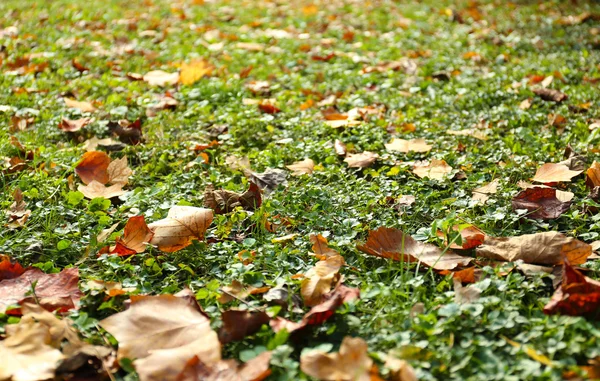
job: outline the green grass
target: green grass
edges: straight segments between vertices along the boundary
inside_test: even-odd
[[[582,179],[564,186],[576,194],[571,210],[556,220],[541,222],[524,218],[512,211],[510,202],[520,180],[528,181],[542,162],[559,162],[568,142],[590,162],[598,158],[599,133],[587,130],[591,120],[600,118],[598,86],[583,79],[600,77],[600,37],[595,20],[567,27],[556,23],[563,16],[600,11],[598,3],[480,1],[481,22],[471,19],[467,2],[334,1],[319,3],[317,15],[304,14],[302,7],[285,2],[215,1],[203,5],[163,0],[142,1],[8,0],[0,1],[0,27],[18,26],[18,36],[0,38],[6,49],[1,55],[0,104],[13,106],[18,114],[35,115],[35,123],[26,131],[10,132],[12,112],[0,113],[0,156],[10,157],[19,154],[8,138],[14,136],[35,155],[30,170],[0,174],[0,210],[8,209],[15,187],[22,189],[32,214],[24,229],[0,231],[0,252],[49,272],[79,265],[82,285],[89,279],[117,281],[142,293],[174,293],[189,285],[217,327],[219,312],[229,307],[218,304],[219,289],[235,280],[257,286],[287,284],[298,294],[300,281],[290,278],[313,267],[309,234],[324,234],[350,265],[342,270],[347,285],[361,288],[361,300],[342,307],[334,318],[300,338],[278,346],[271,379],[307,379],[299,370],[300,350],[328,343],[338,345],[346,334],[365,338],[373,355],[394,350],[412,363],[421,380],[562,380],[562,373],[600,355],[600,324],[583,318],[543,315],[542,308],[554,291],[550,275],[525,276],[515,272],[504,275],[501,268],[483,267],[482,299],[467,305],[455,305],[452,279],[408,265],[365,256],[355,248],[371,230],[380,226],[397,227],[419,239],[442,244],[432,233],[432,226],[457,221],[472,223],[493,237],[556,230],[589,242],[600,238],[600,216],[583,213],[587,192]],[[210,184],[233,191],[248,189],[248,179],[224,163],[227,155],[248,156],[255,171],[284,166],[307,157],[322,165],[312,176],[288,177],[288,184],[267,196],[261,208],[253,214],[240,211],[214,218],[208,238],[230,237],[211,244],[198,242],[175,254],[166,254],[153,250],[127,258],[95,255],[101,247],[94,239],[101,230],[141,212],[149,222],[163,218],[173,204],[202,206],[204,188]],[[107,121],[142,118],[145,143],[110,154],[114,158],[127,156],[134,173],[120,202],[78,201],[67,180],[84,151],[82,141],[93,136],[108,137]],[[146,105],[165,90],[125,78],[125,72],[175,71],[173,64],[203,57],[217,67],[214,75],[188,86],[168,87],[180,105],[149,119],[145,115]],[[376,104],[386,105],[385,116],[351,128],[333,129],[325,124],[317,106],[301,111],[299,106],[310,98],[302,90],[337,96],[340,111]],[[87,338],[100,341],[96,321],[122,310],[124,297],[106,300],[87,291],[80,310],[70,314]],[[92,123],[74,138],[56,128],[62,117],[76,119],[82,116],[61,101],[63,95],[101,103]],[[400,134],[401,139],[424,138],[434,146],[427,154],[397,154],[386,152],[384,146],[391,138],[385,127],[414,123],[416,131]],[[418,179],[403,162],[439,158],[467,175],[464,181]],[[244,85],[251,80],[268,80],[282,113],[270,116],[241,100],[256,97]],[[537,99],[523,80],[529,75],[557,73],[551,86],[569,95],[568,101],[558,104]],[[335,153],[333,141],[339,139],[358,152],[375,151],[381,156],[375,165],[365,170],[350,169]],[[408,56],[412,52],[422,52],[415,76],[399,72],[360,74],[362,67]],[[225,346],[226,357],[244,358],[246,352],[271,342],[276,335],[266,327],[258,334]],[[37,54],[49,67],[39,74],[7,75],[7,64],[26,54]],[[195,142],[210,142],[210,127],[224,124],[229,128],[218,147],[208,149],[209,164],[188,148]],[[484,207],[471,201],[471,191],[498,177],[501,187]],[[482,121],[489,123],[487,141],[448,135],[445,131],[469,128]],[[503,336],[527,345],[552,359],[556,366],[548,368],[507,343]],[[386,196],[414,195],[417,202],[401,213],[386,204]],[[292,225],[273,234],[260,221],[276,216],[291,220]],[[277,48],[260,53],[235,48],[237,42],[257,42]],[[256,250],[255,262],[244,266],[236,255],[243,250]],[[568,119],[563,129],[547,125],[550,112]],[[270,29],[286,29],[293,37],[274,39],[263,33]],[[322,56],[334,51],[337,56],[327,63],[310,59],[320,46]],[[291,243],[273,243],[271,239],[290,233],[299,234]],[[117,55],[115,47],[133,42],[134,53]],[[589,277],[599,278],[600,262],[589,262]],[[416,303],[424,303],[424,313],[412,319],[409,312]],[[446,81],[431,77],[438,71],[457,72]],[[70,63],[75,58],[90,70],[81,74]],[[591,102],[588,112],[578,113],[573,106]],[[521,110],[518,105],[527,98],[534,99],[530,109]],[[260,307],[265,303],[258,297],[248,299],[249,306]],[[250,77],[240,80],[238,72],[251,65]],[[478,62],[463,56],[472,51],[483,58]],[[39,92],[16,94],[15,88],[32,88]],[[405,29],[400,26],[401,15],[413,21]],[[116,377],[132,380],[136,377],[122,370]],[[139,36],[144,30],[156,30],[156,37]],[[354,31],[354,41],[343,40],[345,31]],[[302,314],[282,312],[284,316],[296,321]],[[464,24],[449,15],[450,9],[464,18]],[[209,45],[222,42],[224,48],[210,51]],[[322,39],[332,39],[333,46],[322,46]],[[307,40],[294,37],[307,32]]]

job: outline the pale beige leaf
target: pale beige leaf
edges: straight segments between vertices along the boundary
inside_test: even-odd
[[[346,119],[344,120],[327,120],[323,122],[333,128],[349,127],[356,126],[362,124],[362,122],[357,120]]]
[[[371,380],[369,372],[373,364],[372,360],[368,355],[368,348],[366,342],[360,338],[345,337],[341,344],[339,353],[327,353],[320,351],[315,351],[305,352],[301,355],[300,362],[301,370],[308,375],[319,380],[337,380],[360,381],[367,381]]]
[[[339,278],[339,271],[345,263],[344,258],[338,255],[334,255],[324,260],[319,262],[305,274],[305,278],[301,284],[301,294],[304,300],[304,304],[311,307],[321,303],[323,300],[323,295],[329,292],[332,286]]]
[[[522,260],[526,263],[530,264],[547,265],[558,265],[562,263],[564,258],[568,259],[569,263],[576,265],[584,263],[592,253],[592,249],[590,245],[576,239],[554,231],[540,233],[530,234],[514,237],[501,237],[497,238],[486,236],[483,244],[476,249],[477,255],[483,257],[495,260],[508,261],[513,261]]]
[[[246,50],[251,51],[261,51],[265,49],[265,45],[260,43],[246,42],[238,42],[236,45],[237,48]]]
[[[313,171],[315,164],[313,160],[309,158],[296,162],[292,164],[285,166],[292,171],[292,176],[301,176],[305,174],[311,175]]]
[[[87,185],[79,185],[78,189],[86,198],[91,199],[101,197],[108,199],[114,197],[122,196],[125,192],[120,184],[115,184],[108,187],[101,183],[95,180],[94,180]]]
[[[483,204],[489,199],[488,195],[492,194],[496,194],[499,183],[499,179],[494,179],[489,183],[480,187],[473,189],[472,199],[479,202]]]
[[[78,189],[86,198],[91,199],[101,197],[108,199],[114,197],[122,196],[125,192],[120,184],[115,184],[108,187],[95,180],[87,185],[79,185]]]
[[[128,178],[132,175],[133,171],[128,167],[127,157],[124,156],[120,159],[118,159],[111,161],[107,169],[108,175],[108,183],[113,184],[118,184],[122,186],[126,185],[128,182]]]
[[[211,329],[209,319],[188,303],[185,299],[170,295],[160,295],[158,296],[148,296],[132,302],[128,309],[100,321],[100,325],[119,341],[118,358],[143,359],[160,350],[177,349],[186,346],[190,350],[185,361],[197,354],[205,361],[218,362],[221,358],[221,352],[217,334]],[[203,341],[198,345],[193,345],[199,339]]]
[[[190,244],[195,239],[202,240],[207,229],[211,223],[213,218],[213,213],[211,209],[200,208],[189,206],[173,206],[168,213],[167,218],[155,222],[147,226],[155,233],[150,243],[157,246],[160,250],[168,252],[174,252],[184,248]]]
[[[429,165],[423,166],[417,166],[413,168],[413,173],[417,176],[421,178],[427,177],[432,179],[441,180],[445,179],[449,173],[451,173],[453,168],[447,164],[444,160],[433,159]]]
[[[396,358],[392,356],[387,356],[386,361],[384,365],[390,372],[390,376],[389,381],[418,381],[415,371],[412,367],[407,361]]]
[[[530,108],[532,104],[532,100],[529,98],[524,100],[519,104],[519,108],[522,110],[526,110]]]
[[[379,157],[379,155],[372,152],[366,151],[361,153],[355,154],[349,154],[344,160],[348,165],[348,167],[353,168],[365,168],[371,166]]]
[[[413,152],[427,152],[431,150],[432,146],[426,143],[425,139],[414,139],[410,140],[400,139],[395,138],[389,143],[385,144],[386,149],[389,151],[396,151],[404,153]]]
[[[160,70],[155,70],[147,73],[143,76],[143,80],[152,86],[160,86],[162,87],[176,84],[179,80],[179,73],[175,72],[174,73],[170,73]]]
[[[76,108],[82,111],[83,112],[92,112],[96,111],[96,109],[91,103],[84,101],[77,101],[73,99],[68,98],[64,98],[65,103],[68,107],[72,108]]]
[[[538,182],[544,183],[557,182],[569,182],[574,177],[583,172],[581,171],[573,171],[569,169],[566,165],[562,164],[546,163],[539,167],[533,179],[531,180]]]
[[[458,130],[450,130],[446,131],[447,134],[457,136],[470,136],[480,140],[484,141],[488,139],[486,134],[483,132],[477,129],[473,128],[468,128],[470,129]]]

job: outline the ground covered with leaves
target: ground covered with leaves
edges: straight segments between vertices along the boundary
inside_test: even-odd
[[[600,247],[600,114],[598,110],[600,74],[600,5],[581,1],[493,2],[290,1],[114,0],[101,1],[57,0],[50,2],[3,0],[0,4],[0,207],[3,211],[0,250],[0,380],[95,379],[128,380],[551,380],[600,378],[600,258],[594,251]]]

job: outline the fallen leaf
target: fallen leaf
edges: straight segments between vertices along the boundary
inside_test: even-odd
[[[486,236],[484,243],[475,250],[478,256],[496,260],[513,262],[518,260],[522,260],[528,264],[551,265],[558,265],[562,263],[563,258],[567,258],[569,262],[576,265],[584,263],[588,257],[593,252],[591,246],[574,238],[566,236],[559,232],[552,231],[513,237],[494,237]]]
[[[259,52],[257,51],[262,51],[265,49],[265,45],[260,43],[248,42],[238,42],[236,45],[237,48],[250,51]]]
[[[270,103],[262,102],[258,104],[258,107],[260,111],[268,114],[275,114],[281,112],[281,109]]]
[[[344,303],[353,300],[358,299],[360,295],[360,289],[350,288],[338,283],[335,289],[328,294],[324,295],[324,302],[311,308],[309,312],[305,314],[300,322],[294,322],[278,317],[272,318],[269,324],[276,333],[285,328],[289,334],[299,332],[310,326],[320,325],[333,316],[336,310]]]
[[[583,155],[576,153],[570,145],[571,144],[567,144],[563,156],[566,159],[557,164],[563,164],[567,166],[570,170],[579,171],[583,171],[586,166],[586,159]]]
[[[310,175],[314,170],[315,163],[312,159],[308,158],[301,161],[295,162],[292,164],[285,166],[292,171],[292,176],[301,176],[305,174]]]
[[[131,122],[125,119],[122,119],[117,122],[109,122],[108,126],[109,130],[113,135],[118,137],[120,141],[126,144],[133,145],[140,144],[143,140],[142,127],[142,123],[140,119],[136,119],[135,121]],[[165,101],[164,106],[167,107],[172,107]],[[177,104],[176,100],[173,106]],[[167,99],[173,99],[172,97]]]
[[[557,90],[545,88],[536,88],[532,90],[532,91],[541,98],[546,101],[552,101],[558,103],[559,103],[569,98],[568,97],[567,95]]]
[[[250,183],[249,189],[245,192],[241,194],[231,191],[221,189],[216,191],[212,185],[207,186],[204,193],[204,206],[214,210],[215,214],[223,214],[232,212],[237,207],[242,207],[244,210],[253,211],[260,207],[262,203],[261,191],[256,184]]]
[[[23,227],[28,219],[31,215],[31,210],[27,209],[27,205],[23,199],[23,195],[21,190],[17,187],[13,193],[13,197],[14,201],[6,212],[9,222],[5,225],[10,229],[14,229]]]
[[[458,280],[464,284],[475,283],[480,280],[483,274],[482,270],[473,266],[461,270],[455,271],[446,270],[438,271],[439,275],[452,275],[452,278]]]
[[[210,328],[210,320],[184,300],[173,295],[147,296],[133,301],[128,309],[100,321],[99,325],[116,338],[119,343],[118,359],[134,359],[133,363],[142,381],[159,380],[176,380],[188,361],[195,356],[202,359],[207,365],[211,366],[221,361],[221,347],[216,333]]]
[[[458,304],[467,304],[472,303],[478,300],[481,296],[482,290],[473,285],[465,287],[466,286],[462,286],[462,283],[460,279],[454,278],[453,281],[455,296],[454,301]]]
[[[323,302],[323,296],[330,292],[331,288],[340,278],[339,270],[342,268],[345,263],[343,257],[336,255],[327,258],[319,262],[305,274],[305,278],[301,284],[301,294],[305,305],[312,307]]]
[[[397,61],[387,62],[382,62],[378,63],[374,66],[367,66],[362,69],[360,73],[365,74],[376,72],[377,73],[383,73],[387,71],[397,71],[401,70],[407,74],[412,75],[416,74],[417,70],[417,62],[408,58],[403,58]]]
[[[254,311],[246,310],[230,309],[221,314],[222,325],[218,334],[220,342],[224,344],[234,341],[239,341],[259,331],[262,326],[269,323],[270,319],[266,313],[262,311]]]
[[[257,95],[262,95],[267,96],[270,92],[270,83],[267,81],[250,81],[244,86],[247,88],[254,94]]]
[[[365,168],[371,166],[380,156],[376,153],[365,151],[365,152],[354,154],[348,154],[344,160],[348,165],[349,168]]]
[[[572,267],[569,260],[564,260],[564,270],[563,281],[561,285],[555,292],[550,301],[544,307],[543,312],[548,315],[557,314],[573,316],[584,316],[596,319],[600,319],[600,282],[589,278],[585,276]]]
[[[473,225],[453,225],[452,230],[459,233],[461,237],[461,244],[454,243],[454,242],[449,245],[450,248],[455,249],[459,249],[468,250],[476,247],[480,245],[484,242],[485,235],[480,229]],[[448,244],[448,240],[447,240],[445,235],[442,231],[438,231],[437,234],[440,237],[445,239],[445,243]]]
[[[79,185],[77,190],[83,194],[86,198],[91,199],[102,197],[108,199],[120,196],[126,193],[125,192],[120,184],[115,184],[110,186],[106,186],[103,184],[95,180],[86,185]]]
[[[397,229],[391,228],[381,227],[376,230],[370,231],[367,241],[362,245],[357,245],[358,249],[368,254],[403,262],[418,262],[437,270],[451,270],[461,266],[466,266],[473,260],[471,258],[458,255],[451,251],[444,252],[436,246],[417,241],[410,236]]]
[[[572,178],[583,172],[581,171],[574,171],[569,169],[566,165],[562,164],[546,163],[539,167],[533,179],[531,180],[538,182],[544,183],[561,182],[570,182]]]
[[[143,80],[152,86],[158,86],[162,87],[176,84],[179,80],[179,73],[175,72],[174,73],[170,73],[160,70],[155,70],[147,73],[143,76]]]
[[[126,294],[129,292],[137,291],[135,287],[123,288],[121,283],[117,282],[106,281],[98,280],[90,280],[84,285],[87,289],[95,291],[96,293],[92,292],[93,296],[99,292],[105,293],[109,297],[113,297]]]
[[[473,189],[472,199],[481,203],[485,204],[488,199],[490,194],[496,194],[499,183],[499,179],[496,179],[483,186]]]
[[[389,381],[418,381],[415,370],[413,368],[407,361],[396,358],[388,355],[385,362],[384,367],[388,369],[390,373]],[[376,381],[375,379],[370,381]]]
[[[336,139],[334,143],[334,148],[337,155],[343,157],[346,155],[347,151],[346,145],[341,141]]]
[[[271,373],[269,366],[272,354],[270,351],[266,351],[253,358],[240,366],[235,360],[223,360],[211,366],[204,363],[196,356],[187,362],[185,368],[177,378],[177,381],[246,381],[261,381],[267,378]]]
[[[84,184],[88,184],[94,181],[102,184],[106,184],[110,178],[107,170],[110,164],[110,158],[105,152],[99,151],[91,151],[84,153],[79,163],[75,168],[75,172],[81,179]]]
[[[182,249],[190,245],[193,240],[202,240],[207,229],[211,223],[213,218],[213,212],[209,209],[200,208],[189,206],[172,206],[166,218],[147,225],[154,234],[150,243],[157,246],[159,250],[167,252],[174,252]]]
[[[525,209],[529,211],[526,217],[534,219],[555,219],[569,210],[571,205],[571,201],[574,196],[572,192],[565,192],[548,187],[538,186],[534,186],[526,189],[518,193],[512,200],[512,206],[513,210],[521,209]]]
[[[390,143],[385,144],[385,148],[389,151],[396,151],[404,153],[413,152],[427,152],[431,150],[432,146],[427,144],[424,139],[417,139],[407,140],[394,138]]]
[[[313,244],[312,249],[315,255],[320,259],[325,259],[330,257],[339,256],[339,252],[329,247],[327,239],[320,234],[311,234],[309,239]]]
[[[24,131],[30,127],[35,122],[35,118],[33,117],[21,117],[14,115],[16,116],[12,116],[11,120],[11,124],[10,131],[13,132],[17,132]]]
[[[18,277],[11,279],[7,279],[0,281],[0,313],[5,313],[9,306],[20,304],[25,301],[33,298],[30,294],[34,289],[35,297],[39,305],[50,311],[58,310],[60,312],[65,312],[71,309],[76,309],[82,294],[78,288],[79,272],[77,268],[69,268],[55,274],[47,274],[36,268],[32,268],[25,271]],[[20,309],[10,309],[8,313],[12,315],[20,314]]]
[[[13,262],[9,256],[5,255],[0,255],[0,280],[11,279],[19,277],[26,270],[17,262]]]
[[[524,100],[519,104],[519,108],[522,110],[527,110],[531,107],[532,103],[532,100],[533,99],[529,98]]]
[[[338,353],[327,353],[317,350],[303,352],[300,358],[300,366],[302,371],[308,375],[319,380],[347,380],[366,381],[370,379],[369,373],[374,361],[369,357],[367,344],[363,339],[346,336],[343,340]]]
[[[123,186],[127,184],[129,178],[133,172],[128,166],[127,157],[124,156],[120,159],[116,159],[110,162],[107,168],[108,179],[107,183],[111,184],[115,184]]]
[[[91,118],[82,118],[75,120],[71,120],[66,118],[62,118],[62,119],[58,126],[59,129],[66,132],[76,132],[80,130],[91,122]]]
[[[110,252],[112,254],[116,254],[120,256],[145,252],[146,246],[152,239],[154,235],[146,223],[144,216],[135,216],[129,218],[124,229],[123,236],[116,239],[115,246]]]
[[[249,171],[245,172],[246,176],[254,183],[260,188],[264,190],[267,194],[272,192],[280,185],[286,185],[287,172],[283,170],[279,169],[268,168],[264,173],[258,173],[253,171]]]
[[[167,95],[156,96],[156,101],[146,107],[146,116],[151,117],[155,117],[159,111],[167,110],[176,108],[178,104],[178,101],[172,97]]]
[[[437,180],[442,180],[446,178],[449,173],[451,173],[453,168],[447,164],[444,160],[433,159],[430,164],[423,166],[415,166],[413,169],[413,173],[420,178],[424,178],[426,177]]]
[[[83,112],[93,112],[97,110],[91,103],[84,101],[77,101],[73,99],[68,98],[64,98],[64,101],[67,107],[71,108],[75,108],[78,109]]]
[[[180,68],[179,83],[186,85],[190,85],[198,81],[202,78],[206,76],[210,76],[214,68],[211,64],[204,60],[198,59],[199,60],[194,60],[188,64],[189,63],[183,63]]]
[[[82,148],[87,152],[96,151],[97,147],[100,146],[105,147],[109,147],[114,146],[119,144],[120,143],[110,138],[98,139],[98,138],[94,136],[83,143]]]
[[[475,128],[469,128],[471,129],[457,130],[447,130],[446,133],[450,135],[459,136],[470,136],[483,141],[486,141],[488,138],[486,134],[480,130]]]
[[[590,167],[586,172],[586,184],[588,188],[592,189],[598,186],[600,186],[600,163],[596,161],[594,161]]]

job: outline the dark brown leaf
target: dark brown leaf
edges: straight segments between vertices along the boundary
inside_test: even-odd
[[[263,324],[269,324],[270,318],[264,311],[256,311],[231,309],[221,314],[223,324],[218,334],[220,342],[224,344],[234,341],[239,341],[259,331]]]
[[[216,214],[223,214],[231,212],[237,207],[241,207],[245,210],[252,211],[260,207],[262,202],[261,192],[257,185],[251,182],[248,190],[242,194],[222,189],[216,191],[212,185],[208,185],[204,193],[204,206],[213,209]]]
[[[567,95],[557,90],[546,88],[536,88],[532,90],[532,91],[541,98],[546,101],[551,101],[559,103],[567,99],[568,97]]]
[[[527,217],[534,219],[543,219],[548,220],[557,218],[569,210],[571,205],[571,200],[574,196],[573,193],[560,191],[552,188],[539,186],[534,186],[526,189],[518,193],[512,200],[512,206],[513,210],[521,209],[525,209],[529,211]]]

